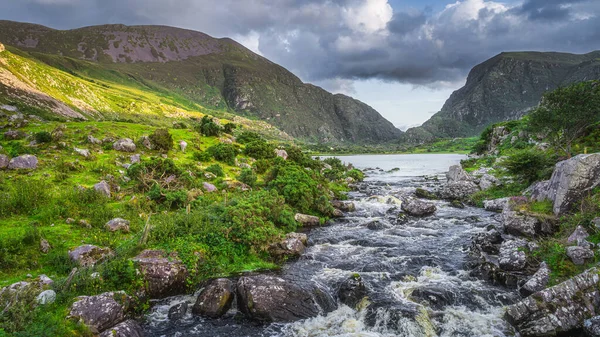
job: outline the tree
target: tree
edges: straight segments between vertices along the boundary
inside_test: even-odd
[[[567,87],[559,88],[544,95],[540,104],[530,115],[530,120],[529,125],[532,131],[542,133],[549,139],[551,143],[557,150],[561,150],[569,157],[571,157],[571,150],[573,142],[578,138],[584,135],[585,131],[591,126],[600,121],[600,81],[588,81],[574,84]]]

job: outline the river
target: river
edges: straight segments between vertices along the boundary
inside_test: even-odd
[[[416,187],[434,187],[445,180],[444,174],[450,166],[459,162],[465,156],[445,154],[421,154],[417,155],[363,155],[338,157],[343,161],[366,171],[367,177],[349,196],[356,205],[356,211],[309,232],[309,246],[304,256],[298,260],[285,265],[279,273],[285,279],[312,283],[333,296],[341,283],[354,273],[360,273],[369,291],[369,301],[378,308],[375,314],[368,315],[366,310],[357,311],[341,304],[336,310],[312,319],[286,324],[257,325],[234,316],[234,309],[222,319],[211,320],[193,316],[189,313],[185,318],[176,322],[169,321],[166,316],[170,305],[186,300],[193,306],[194,296],[180,296],[156,302],[145,320],[144,328],[148,336],[220,336],[227,337],[260,336],[268,337],[349,336],[513,336],[514,332],[502,318],[503,306],[515,302],[518,298],[517,292],[471,277],[465,267],[470,237],[498,221],[496,214],[481,209],[469,207],[462,209],[453,208],[446,201],[434,201],[438,211],[432,216],[399,221],[399,208],[390,196],[401,198],[414,192]]]

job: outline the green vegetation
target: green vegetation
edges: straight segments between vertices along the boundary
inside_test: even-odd
[[[149,137],[150,140],[155,148],[161,151],[167,152],[173,149],[173,140],[172,136],[166,128],[161,128],[155,130]]]

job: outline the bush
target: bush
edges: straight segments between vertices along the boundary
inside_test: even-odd
[[[167,152],[173,149],[173,140],[172,136],[166,128],[161,128],[156,130],[148,137],[154,146],[157,150]]]
[[[52,134],[46,131],[40,131],[42,132],[37,132],[35,135],[35,139],[37,143],[50,143],[52,140]]]
[[[234,123],[226,123],[223,128],[223,132],[228,134],[232,134],[235,129],[237,128],[237,125]]]
[[[255,161],[252,165],[257,174],[264,174],[268,170],[271,165],[270,161],[262,159]]]
[[[224,176],[224,172],[222,167],[221,166],[217,164],[214,164],[206,168],[206,171],[211,173],[218,177],[222,177]]]
[[[244,150],[244,154],[255,159],[270,159],[276,157],[275,151],[275,147],[271,144],[270,144],[262,140],[258,140],[247,143]]]
[[[245,144],[256,141],[264,141],[264,140],[258,133],[249,131],[245,131],[240,134],[240,135],[236,137],[237,142],[241,144]]]
[[[519,150],[508,156],[500,165],[506,168],[509,173],[515,176],[524,182],[530,184],[536,181],[548,179],[551,176],[556,160],[550,156],[543,152],[530,149],[525,150]]]
[[[207,151],[213,158],[219,161],[224,162],[230,165],[235,165],[235,159],[239,150],[232,144],[227,144],[221,143],[216,145],[215,145],[208,148]]]
[[[238,177],[238,180],[245,184],[250,185],[248,186],[254,187],[256,183],[257,179],[257,175],[254,173],[252,169],[244,168]]]
[[[218,136],[222,131],[222,127],[214,122],[213,117],[208,115],[204,115],[202,119],[199,126],[195,128],[199,133],[205,136]]]
[[[161,184],[166,183],[166,179],[173,175],[176,177],[180,177],[182,170],[176,166],[172,159],[152,158],[152,159],[131,165],[127,171],[127,175],[134,180],[138,182],[137,188],[142,191],[148,191],[154,184],[159,183]],[[176,183],[176,181],[171,181],[171,183]]]
[[[205,151],[198,151],[193,153],[193,159],[200,162],[207,162],[212,160],[212,155],[209,153]]]

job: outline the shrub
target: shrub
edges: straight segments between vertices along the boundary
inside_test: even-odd
[[[202,119],[199,126],[196,129],[199,133],[205,136],[218,136],[222,131],[222,127],[215,123],[212,116],[206,115],[202,117]]]
[[[221,143],[216,145],[215,145],[208,148],[207,151],[213,158],[219,161],[224,162],[230,165],[235,165],[235,159],[239,150],[232,144],[227,144]]]
[[[37,132],[35,135],[35,139],[37,143],[48,143],[52,141],[52,134],[46,131],[40,131],[42,132]]]
[[[522,181],[529,184],[539,180],[548,179],[552,173],[555,163],[555,159],[543,152],[530,149],[525,150],[519,150],[508,156],[500,165],[506,168],[509,173],[517,177]]]
[[[262,140],[258,140],[247,143],[244,150],[244,154],[251,157],[255,159],[270,159],[276,157],[275,151],[275,147],[271,144],[270,144]]]
[[[228,134],[232,134],[233,130],[235,130],[237,127],[238,126],[234,123],[228,123],[223,126],[223,132]]]
[[[236,137],[237,142],[241,144],[245,144],[256,141],[264,141],[264,140],[258,133],[249,131],[245,131],[240,134],[240,135]]]
[[[161,128],[156,130],[148,137],[154,146],[157,150],[167,152],[173,149],[173,140],[172,136],[166,128]]]
[[[259,174],[264,174],[268,170],[271,165],[271,164],[268,160],[262,159],[260,159],[253,163],[253,167],[255,171]]]
[[[218,164],[214,164],[206,168],[206,171],[211,173],[218,177],[223,177],[224,175],[223,167]]]
[[[193,153],[193,159],[200,162],[207,162],[211,160],[212,160],[212,155],[209,153],[205,151],[198,151]]]
[[[238,177],[238,180],[245,184],[246,184],[252,187],[255,186],[257,180],[257,176],[253,171],[252,169],[244,168]]]
[[[153,158],[148,161],[144,161],[140,163],[133,164],[128,168],[127,173],[129,177],[138,182],[137,189],[144,191],[148,191],[154,184],[159,183],[162,185],[167,184],[166,181],[172,175],[178,177],[182,174],[182,170],[178,168],[172,159]],[[171,181],[170,184],[176,183],[175,181]]]

